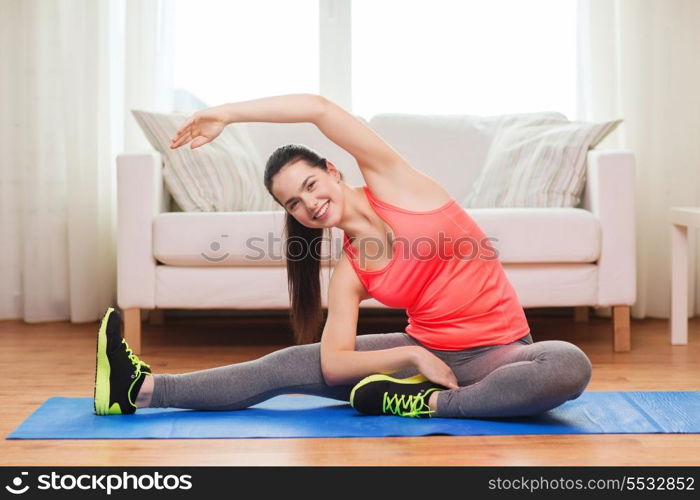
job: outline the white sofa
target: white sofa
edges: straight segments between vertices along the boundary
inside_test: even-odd
[[[118,154],[118,304],[125,316],[125,337],[136,353],[141,351],[141,311],[164,309],[287,309],[289,301],[281,241],[284,211],[200,213],[171,211],[172,203],[163,183],[161,154],[152,152]],[[469,212],[491,240],[524,308],[574,306],[578,318],[584,318],[588,307],[612,307],[612,344],[614,351],[630,351],[630,307],[635,301],[634,155],[629,151],[589,151],[587,158],[587,182],[579,208],[469,208]],[[439,181],[457,201],[465,198],[485,161],[493,130],[493,121],[460,115],[424,115],[380,114],[368,123],[414,166]],[[365,184],[354,158],[329,140],[311,123],[286,124],[257,122],[245,124],[264,162],[275,148],[289,142],[309,145],[338,166],[351,186]],[[334,227],[332,247],[325,247],[331,256],[321,274],[324,308],[327,304],[328,267],[333,265],[341,250],[342,232]],[[363,309],[387,307],[373,299],[362,302]]]

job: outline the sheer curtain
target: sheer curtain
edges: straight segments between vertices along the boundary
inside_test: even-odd
[[[0,0],[0,75],[0,149],[3,153],[0,169],[0,319],[20,318],[30,322],[59,320],[94,321],[116,300],[115,214],[115,155],[121,151],[147,148],[127,110],[136,106],[155,108],[167,106],[167,69],[156,62],[166,55],[168,12],[166,1],[110,0]]]
[[[700,29],[700,2],[693,0],[578,0],[579,34],[579,92],[578,107],[580,119],[599,120],[622,116],[625,120],[618,131],[602,142],[600,148],[624,148],[634,152],[636,161],[637,302],[632,309],[633,318],[668,318],[670,314],[670,227],[667,221],[669,206],[700,206],[700,144],[697,140],[697,132],[700,128]],[[689,317],[700,313],[700,273],[696,229],[688,232],[692,252],[689,264]],[[610,313],[601,309],[601,316]]]

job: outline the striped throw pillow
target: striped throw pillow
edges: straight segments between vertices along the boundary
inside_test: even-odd
[[[244,123],[234,123],[227,126],[218,137],[211,142],[193,150],[187,145],[174,150],[169,147],[171,139],[189,115],[182,113],[161,113],[132,110],[133,115],[153,148],[162,154],[164,159],[163,176],[166,187],[179,207],[184,211],[214,212],[223,211],[273,211],[282,210],[265,188],[263,182],[264,166],[250,137]]]
[[[529,123],[506,124],[495,131],[483,168],[463,204],[468,208],[517,207],[577,207],[580,203],[585,181],[587,152],[598,144],[621,123],[622,119],[598,123],[577,122],[544,117],[534,117]]]

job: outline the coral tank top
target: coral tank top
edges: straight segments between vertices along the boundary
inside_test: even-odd
[[[530,331],[524,311],[495,251],[479,226],[453,198],[437,209],[419,212],[403,209],[377,199],[366,186],[362,187],[376,214],[387,223],[394,233],[392,260],[380,270],[368,271],[361,268],[358,253],[345,233],[343,249],[369,295],[389,307],[405,309],[408,319],[406,333],[425,346],[437,350],[456,351],[480,346],[508,344],[527,335]]]

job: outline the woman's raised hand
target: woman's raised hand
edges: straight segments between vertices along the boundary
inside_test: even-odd
[[[224,106],[217,106],[196,112],[180,127],[171,141],[170,149],[176,149],[191,141],[190,149],[194,149],[210,142],[218,136],[229,122],[224,110]]]

